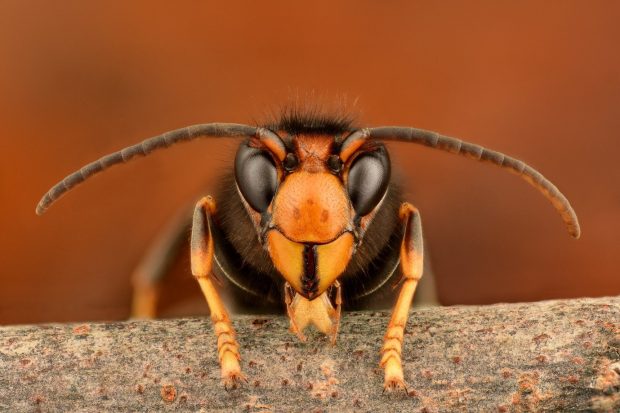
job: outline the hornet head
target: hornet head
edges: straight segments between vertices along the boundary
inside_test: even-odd
[[[238,191],[253,222],[261,243],[268,252],[275,267],[296,292],[311,301],[328,289],[345,270],[363,237],[365,230],[380,207],[390,180],[390,160],[384,145],[377,141],[367,140],[363,131],[350,131],[332,135],[329,129],[302,129],[293,134],[285,130],[262,130],[257,137],[251,138],[240,144],[235,161],[235,178]]]

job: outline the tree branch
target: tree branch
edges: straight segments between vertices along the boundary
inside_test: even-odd
[[[308,342],[302,343],[288,332],[287,320],[280,316],[236,316],[234,321],[242,351],[242,367],[249,380],[242,388],[226,392],[220,383],[215,338],[209,318],[62,325],[0,327],[0,411],[113,411],[195,410],[254,411],[415,411],[438,412],[465,411],[503,412],[548,411],[620,411],[620,297],[486,306],[436,307],[412,311],[403,347],[403,368],[410,392],[383,393],[383,372],[378,366],[380,348],[388,319],[388,312],[344,313],[336,348],[318,334],[310,334]]]

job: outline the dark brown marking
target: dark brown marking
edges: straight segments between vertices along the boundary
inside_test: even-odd
[[[325,209],[324,209],[321,214],[321,218],[320,221],[323,222],[327,222],[329,218],[329,211]]]

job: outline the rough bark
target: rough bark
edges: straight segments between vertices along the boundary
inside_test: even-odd
[[[437,307],[412,311],[405,338],[403,364],[409,392],[382,393],[383,375],[378,365],[381,342],[388,319],[388,312],[344,313],[337,345],[333,348],[320,334],[311,334],[307,343],[300,342],[288,332],[286,319],[279,316],[237,316],[234,321],[242,351],[242,367],[249,381],[241,388],[226,392],[220,383],[215,339],[209,318],[60,325],[0,327],[0,411],[153,411],[184,410],[259,411],[408,411],[443,412],[461,411],[502,412],[549,411],[620,411],[620,297],[485,306]]]

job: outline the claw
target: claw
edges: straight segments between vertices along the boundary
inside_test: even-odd
[[[386,369],[383,393],[387,391],[391,393],[391,392],[399,389],[403,389],[407,395],[409,391],[405,382],[403,378],[402,369],[398,368],[393,370],[391,368],[388,372]]]
[[[247,380],[241,371],[239,363],[239,357],[235,347],[234,351],[230,350],[226,350],[222,353],[221,366],[221,376],[225,390],[234,389],[238,387],[242,381],[247,383]]]
[[[409,391],[405,382],[402,378],[394,377],[390,377],[392,378],[386,378],[385,381],[384,386],[383,393],[388,392],[392,393],[391,392],[398,389],[404,389],[406,394],[409,394]]]
[[[247,378],[240,372],[234,372],[228,373],[226,376],[222,375],[222,381],[224,385],[225,390],[228,391],[240,387],[242,382],[247,384]]]
[[[383,351],[383,356],[380,365],[384,368],[385,374],[384,388],[383,392],[387,391],[390,392],[397,389],[404,389],[407,394],[409,393],[403,377],[403,372],[400,357],[400,349],[396,350],[384,347]]]

